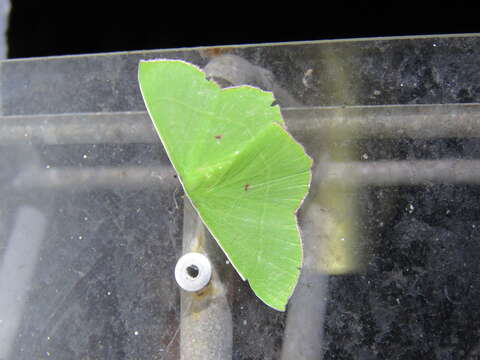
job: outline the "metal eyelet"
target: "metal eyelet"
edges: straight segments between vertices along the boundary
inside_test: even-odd
[[[175,269],[175,278],[179,286],[186,291],[193,292],[203,289],[210,281],[212,273],[211,263],[207,257],[200,253],[192,252],[183,255],[177,262]]]

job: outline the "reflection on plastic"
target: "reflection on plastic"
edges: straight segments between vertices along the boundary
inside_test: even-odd
[[[8,359],[22,318],[23,307],[26,301],[31,280],[35,267],[38,252],[44,236],[47,222],[45,217],[41,212],[34,208],[29,206],[23,206],[18,210],[14,226],[10,237],[7,243],[7,248],[4,254],[0,269],[0,359]]]
[[[306,200],[305,211],[302,218],[302,235],[304,246],[304,263],[299,282],[288,307],[287,322],[283,341],[282,360],[297,359],[322,359],[324,341],[323,337],[326,306],[328,295],[328,275],[319,264],[325,243],[329,241],[327,232],[323,231],[324,224],[332,221],[329,215],[317,202]]]
[[[328,295],[328,276],[340,275],[359,272],[363,266],[363,255],[358,245],[360,236],[355,224],[359,215],[354,195],[357,190],[356,178],[350,178],[348,183],[343,182],[341,177],[331,182],[323,181],[330,164],[342,163],[353,158],[355,151],[348,140],[338,145],[337,139],[351,139],[355,137],[355,125],[343,128],[332,128],[325,131],[321,139],[316,139],[319,145],[309,151],[316,160],[313,171],[313,180],[310,193],[305,202],[302,226],[304,237],[304,262],[299,283],[290,303],[282,351],[282,360],[297,358],[308,360],[323,359],[325,314]],[[338,94],[344,93],[349,80],[341,75],[336,81]],[[344,118],[344,109],[339,108],[330,115],[333,121]],[[341,61],[332,53],[328,65],[334,70]],[[348,94],[351,98],[356,94]]]

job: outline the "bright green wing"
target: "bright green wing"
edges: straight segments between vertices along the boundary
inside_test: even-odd
[[[272,106],[274,99],[272,93],[248,86],[244,86],[221,89],[213,82],[206,80],[204,73],[196,67],[186,62],[175,60],[141,61],[139,68],[139,82],[146,106],[169,157],[178,174],[186,192],[203,221],[243,279],[247,280],[257,296],[272,308],[283,311],[297,283],[302,263],[302,246],[296,218],[296,212],[307,193],[310,185],[312,160],[306,155],[303,149],[283,127],[284,123],[278,106]]]

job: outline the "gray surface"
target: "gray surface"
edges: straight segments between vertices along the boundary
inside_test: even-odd
[[[274,75],[275,84],[304,107],[304,115],[316,111],[334,112],[323,116],[329,130],[319,136],[309,130],[307,115],[302,120],[297,133],[318,166],[336,162],[343,174],[371,172],[377,183],[359,188],[319,188],[316,181],[311,190],[320,196],[314,200],[338,222],[338,230],[355,235],[343,240],[330,234],[332,239],[346,244],[321,253],[322,264],[309,278],[329,279],[325,314],[322,305],[311,319],[320,319],[317,329],[325,359],[441,359],[478,357],[479,299],[478,232],[480,228],[479,191],[473,167],[464,181],[451,172],[449,166],[475,164],[480,156],[478,134],[466,130],[472,117],[478,116],[474,109],[457,124],[451,107],[414,107],[413,113],[404,118],[385,110],[382,121],[392,120],[394,130],[400,121],[415,121],[409,132],[371,138],[367,130],[358,135],[354,126],[340,131],[333,124],[353,118],[361,129],[376,129],[375,117],[365,105],[398,105],[480,103],[479,73],[480,37],[458,37],[368,40],[242,47],[209,51],[201,49],[6,61],[1,66],[1,121],[27,121],[22,116],[54,115],[82,122],[80,114],[86,113],[84,127],[91,125],[95,114],[145,112],[136,81],[138,59],[162,57],[180,58],[203,66],[220,53],[237,55]],[[5,141],[0,146],[0,270],[8,266],[7,254],[15,250],[18,224],[22,222],[22,207],[34,208],[46,221],[45,235],[35,230],[39,246],[37,254],[29,247],[31,275],[25,277],[23,314],[10,329],[16,329],[7,359],[179,359],[178,330],[180,322],[180,294],[173,277],[174,264],[182,252],[183,196],[180,185],[168,170],[162,176],[148,169],[170,169],[161,145],[148,135],[136,143],[122,140],[146,124],[127,130],[129,118],[121,132],[103,135],[104,127],[93,138],[67,142]],[[234,272],[226,284],[233,323],[233,359],[280,359],[287,315],[265,307]],[[12,185],[22,176],[26,184],[42,184],[37,174],[50,170],[58,171],[45,184],[12,191]],[[400,174],[386,187],[377,179],[384,169],[375,166],[385,161]],[[404,174],[404,165],[414,165],[424,180],[421,187]],[[440,182],[420,161],[435,161],[444,174]],[[40,134],[50,126],[40,120],[27,126],[38,126]],[[314,339],[304,337],[302,346],[312,351]],[[66,178],[66,186],[48,186],[56,181]],[[308,281],[302,289],[308,294]]]
[[[207,256],[212,266],[212,276],[210,282],[201,290],[194,292],[181,291],[181,309],[179,334],[180,342],[180,359],[185,360],[200,358],[215,360],[227,360],[232,358],[233,329],[231,309],[228,300],[228,283],[233,274],[233,270],[226,266],[224,255],[206,229],[189,200],[184,201],[183,253],[201,253]]]
[[[10,0],[0,0],[0,31],[1,35],[0,42],[0,59],[3,59],[7,58],[8,48],[7,33],[9,20],[10,10],[11,9]]]

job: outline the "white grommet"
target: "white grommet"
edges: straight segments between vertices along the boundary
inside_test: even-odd
[[[209,259],[201,253],[192,252],[184,255],[178,260],[175,269],[175,278],[179,286],[183,289],[191,292],[198,291],[205,287],[211,279],[212,269]]]

